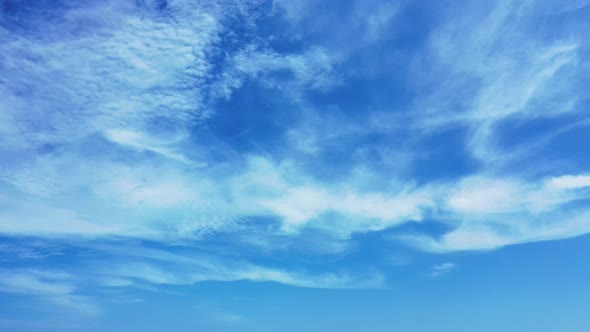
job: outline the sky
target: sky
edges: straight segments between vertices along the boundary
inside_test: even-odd
[[[590,0],[455,1],[313,0],[0,0],[0,330],[6,332],[305,331],[586,332],[590,326],[590,121]]]

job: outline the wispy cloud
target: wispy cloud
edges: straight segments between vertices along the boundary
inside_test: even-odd
[[[297,287],[346,289],[351,288],[380,288],[385,286],[385,278],[379,271],[370,271],[366,273],[292,271],[284,269],[255,264],[236,258],[211,255],[179,255],[160,250],[134,249],[128,250],[111,247],[124,258],[124,263],[101,263],[92,268],[93,274],[100,276],[103,285],[114,287],[125,287],[136,283],[140,285],[144,283],[156,285],[189,285],[205,281],[238,281],[273,282]]]
[[[486,6],[468,7],[470,15],[462,15],[432,35],[431,51],[424,54],[433,64],[433,73],[442,72],[448,78],[438,77],[437,91],[424,101],[422,107],[428,116],[421,115],[417,122],[429,128],[467,125],[470,129],[470,136],[467,145],[473,156],[485,163],[502,162],[528,153],[527,149],[511,149],[498,146],[499,135],[506,120],[550,118],[581,110],[571,108],[579,97],[576,92],[581,81],[576,69],[580,66],[579,58],[580,44],[585,37],[581,34],[558,37],[552,40],[542,40],[543,35],[526,29],[526,24],[536,19],[537,9],[532,2],[501,1],[490,8]]]
[[[100,310],[96,304],[88,297],[79,295],[75,293],[77,288],[74,283],[74,277],[67,273],[61,271],[41,270],[10,270],[2,269],[0,272],[0,292],[10,293],[22,296],[29,296],[53,305],[67,311],[89,316],[95,316],[99,314]]]
[[[449,273],[456,268],[455,264],[450,262],[447,262],[439,264],[433,266],[429,275],[433,278],[437,278]]]
[[[427,251],[442,251],[492,249],[512,244],[564,238],[588,233],[590,226],[586,218],[590,212],[586,206],[585,201],[590,193],[584,180],[586,175],[573,176],[566,175],[547,179],[536,183],[515,181],[510,179],[474,178],[465,179],[458,187],[448,192],[443,207],[447,214],[446,219],[456,227],[438,239],[429,238],[424,236],[403,236],[404,239]],[[575,184],[571,184],[571,179],[580,179]]]
[[[314,48],[307,50],[303,53],[287,54],[281,54],[268,50],[259,50],[249,46],[247,49],[239,53],[232,59],[235,75],[241,75],[246,78],[259,80],[263,84],[284,89],[289,89],[293,92],[299,92],[303,89],[309,89],[322,90],[338,83],[336,75],[335,66],[337,59],[320,48]],[[273,77],[273,73],[278,74],[286,71],[293,75],[293,79],[281,79],[279,75]]]

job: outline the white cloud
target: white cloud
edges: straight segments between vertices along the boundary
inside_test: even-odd
[[[356,288],[378,288],[383,287],[384,283],[383,275],[377,274],[366,276],[356,276],[345,274],[321,273],[300,273],[254,265],[247,263],[215,260],[216,267],[205,267],[196,265],[169,267],[173,271],[166,271],[159,267],[145,263],[127,263],[121,266],[110,267],[103,272],[118,279],[123,278],[127,280],[134,279],[138,281],[159,285],[187,285],[205,281],[241,281],[274,282],[292,286],[311,288],[333,288],[337,289]]]
[[[3,63],[3,72],[18,73],[13,85],[0,87],[0,95],[12,101],[7,109],[25,111],[29,118],[43,121],[45,125],[32,131],[17,125],[28,140],[39,144],[68,141],[98,132],[107,127],[123,123],[127,125],[141,125],[145,119],[160,117],[178,120],[190,118],[202,111],[201,91],[195,88],[190,91],[184,88],[189,83],[203,81],[208,70],[206,51],[210,49],[215,41],[220,28],[215,17],[203,12],[199,7],[179,8],[177,15],[191,15],[180,20],[162,21],[146,16],[137,15],[133,8],[106,3],[85,8],[75,8],[64,13],[65,19],[59,22],[59,28],[35,39],[16,34],[2,43],[2,51],[10,61]],[[93,30],[89,32],[76,28],[89,20],[93,23]],[[28,89],[30,93],[26,102],[18,97],[18,89]],[[54,35],[59,29],[61,36]]]
[[[260,84],[281,90],[289,94],[289,96],[297,100],[302,92],[309,89],[320,90],[325,90],[339,83],[337,72],[335,68],[338,60],[336,56],[319,47],[313,47],[299,53],[286,54],[278,53],[272,50],[261,48],[256,45],[251,45],[233,56],[227,71],[224,75],[224,82],[222,91],[228,91],[223,94],[226,98],[233,88],[240,86],[245,79],[254,79]]]
[[[294,230],[302,225],[315,222],[319,224],[326,214],[335,214],[331,218],[337,219],[339,215],[344,218],[340,230],[346,233],[365,230],[379,230],[397,224],[413,220],[418,221],[422,219],[422,209],[432,206],[432,201],[427,192],[403,192],[387,196],[380,193],[357,193],[341,188],[335,188],[329,191],[322,188],[306,187],[299,187],[288,188],[285,194],[278,197],[262,201],[262,205],[266,207],[273,213],[284,218],[286,230]]]
[[[4,292],[22,296],[29,296],[55,305],[64,310],[87,316],[95,316],[100,314],[100,309],[93,302],[90,298],[75,294],[77,288],[73,282],[73,277],[66,273],[61,271],[43,270],[33,270],[11,269],[13,270],[0,269],[0,292]]]
[[[557,213],[541,218],[533,216],[505,216],[503,220],[490,217],[483,223],[467,223],[445,234],[438,239],[422,236],[405,236],[401,239],[423,250],[434,252],[444,252],[474,250],[489,250],[515,244],[564,239],[590,233],[590,211],[583,210],[576,213]]]
[[[581,78],[576,69],[580,67],[580,47],[587,36],[581,27],[578,33],[565,37],[548,41],[526,28],[527,21],[535,20],[539,9],[530,1],[521,2],[508,0],[476,7],[474,2],[458,11],[454,18],[432,35],[430,52],[424,52],[421,65],[427,64],[433,75],[444,73],[437,81],[437,90],[421,100],[414,124],[423,130],[434,131],[455,126],[469,126],[470,136],[466,145],[473,156],[488,166],[495,166],[531,153],[527,146],[499,146],[498,142],[502,137],[501,130],[509,120],[530,120],[555,117],[571,112],[581,111],[572,108],[579,96],[576,92]],[[425,68],[421,67],[422,76]]]
[[[254,214],[271,215],[279,217],[283,223],[283,230],[287,232],[296,232],[305,227],[319,228],[338,236],[347,236],[351,233],[359,231],[379,230],[408,221],[418,221],[422,219],[422,211],[429,208],[433,205],[431,194],[428,189],[402,188],[393,188],[390,193],[361,190],[349,184],[355,183],[355,179],[351,179],[345,184],[324,185],[303,174],[293,163],[287,162],[275,165],[262,158],[251,158],[248,170],[231,181],[232,196],[235,202],[245,204],[244,211],[250,211]]]
[[[582,174],[584,175],[567,175],[556,177],[551,178],[547,181],[546,185],[548,189],[555,190],[562,190],[579,189],[583,188],[590,187],[590,175]]]
[[[79,216],[77,212],[66,208],[55,207],[41,203],[37,203],[21,201],[11,197],[7,197],[0,193],[0,202],[9,204],[10,208],[0,210],[0,232],[7,234],[21,234],[47,236],[75,235],[82,236],[94,236],[101,235],[116,234],[121,228],[114,225],[107,225],[91,222]]]
[[[182,253],[174,253],[168,250],[160,249],[153,249],[116,243],[107,245],[84,243],[90,249],[99,251],[107,255],[107,259],[91,263],[90,267],[86,269],[90,279],[95,280],[101,285],[108,287],[138,287],[142,288],[148,285],[160,286],[165,285],[188,285],[206,281],[237,281],[274,282],[297,287],[346,289],[351,288],[377,288],[384,287],[385,281],[384,276],[378,271],[346,271],[337,273],[320,270],[292,270],[256,264],[227,253],[210,251],[200,253],[197,249]],[[111,255],[114,259],[108,259]]]
[[[570,214],[555,214],[540,220],[530,216],[525,216],[521,218],[510,217],[508,221],[491,219],[487,224],[460,227],[444,235],[438,240],[422,237],[408,239],[412,243],[425,250],[435,252],[443,252],[473,250],[487,250],[496,249],[508,245],[568,238],[590,233],[590,211],[586,211]]]
[[[301,34],[310,33],[321,36],[329,36],[331,45],[337,54],[349,54],[363,48],[372,46],[383,40],[391,39],[397,36],[391,23],[396,19],[400,11],[408,1],[387,2],[366,0],[362,1],[352,1],[347,5],[347,9],[337,14],[329,11],[324,13],[325,8],[316,1],[303,0],[299,1],[274,0],[273,4],[278,13],[284,18],[286,23],[298,28],[291,38],[302,38]],[[355,42],[350,44],[349,39],[351,35],[355,35]],[[342,22],[346,22],[346,26],[342,26]]]
[[[492,249],[512,244],[559,239],[590,233],[590,212],[582,202],[590,197],[590,193],[576,191],[584,181],[575,181],[573,186],[571,179],[584,179],[586,176],[572,176],[568,175],[532,183],[505,182],[508,180],[476,179],[469,179],[462,183],[459,190],[451,191],[446,210],[446,217],[457,226],[437,239],[415,235],[401,237],[406,241],[428,251],[441,252],[460,250],[473,250]]]
[[[141,206],[157,208],[162,207],[178,206],[187,204],[199,200],[199,192],[190,187],[181,179],[171,179],[139,178],[130,174],[127,176],[118,176],[114,178],[110,182],[103,186],[98,187],[95,192],[99,195],[108,198],[114,199],[118,202],[132,206]]]
[[[19,294],[34,295],[46,295],[48,296],[70,294],[75,289],[71,284],[60,282],[49,282],[39,279],[39,277],[31,273],[15,273],[6,271],[2,271],[2,285],[0,289],[3,291]],[[53,278],[45,278],[49,280]]]
[[[174,151],[166,146],[173,143],[178,139],[176,139],[169,142],[151,141],[155,139],[145,134],[147,133],[125,129],[109,129],[104,132],[107,138],[116,143],[134,148],[141,151],[145,150],[157,153],[167,158],[168,158],[185,163],[194,163],[181,154]]]
[[[449,273],[450,272],[456,268],[455,264],[451,262],[447,262],[439,264],[433,266],[431,270],[430,276],[434,278],[437,278]]]
[[[3,211],[3,219],[20,221],[3,223],[2,231],[6,233],[48,235],[73,234],[91,236],[116,235],[155,239],[169,239],[200,236],[217,232],[232,232],[248,226],[244,223],[249,217],[270,216],[277,218],[281,228],[272,231],[285,236],[296,236],[306,229],[318,230],[332,238],[344,239],[356,232],[377,231],[412,221],[421,221],[425,216],[448,223],[456,228],[438,240],[417,239],[418,246],[437,251],[489,248],[542,239],[562,238],[567,234],[581,234],[587,231],[582,219],[564,228],[566,216],[560,212],[566,204],[576,204],[572,213],[583,213],[579,203],[590,195],[585,188],[586,175],[566,175],[529,182],[516,178],[485,175],[467,177],[458,182],[417,187],[400,187],[389,185],[376,192],[362,187],[363,174],[359,173],[359,180],[350,177],[346,183],[324,184],[306,175],[293,162],[274,163],[262,157],[252,157],[245,167],[216,181],[208,179],[208,170],[192,169],[189,173],[181,168],[173,167],[142,168],[108,164],[103,167],[104,173],[96,172],[89,182],[101,184],[92,189],[94,195],[88,200],[79,200],[97,212],[89,216],[74,206],[57,208],[41,203],[20,204],[13,198],[3,197],[12,203],[12,209]],[[37,217],[42,209],[44,218]],[[281,244],[265,241],[266,245]],[[200,180],[194,175],[203,173]]]
[[[552,210],[569,201],[583,199],[589,195],[579,192],[574,192],[567,189],[575,189],[574,185],[568,188],[560,184],[567,180],[570,176],[551,178],[545,181],[529,182],[513,178],[503,178],[484,176],[476,176],[463,178],[446,198],[447,209],[470,216],[482,215],[506,214],[526,211],[530,213],[540,213]]]
[[[380,288],[384,286],[384,277],[378,274],[367,277],[352,276],[344,274],[307,274],[295,273],[266,268],[251,267],[242,271],[238,274],[238,278],[243,280],[262,281],[260,282],[271,281],[300,287],[317,288],[333,288],[337,289],[358,288]]]
[[[526,198],[522,191],[526,191],[522,184],[510,180],[478,178],[468,178],[461,181],[457,188],[450,196],[447,203],[451,209],[465,213],[503,213],[512,212],[516,210],[522,209],[522,205],[526,203]]]

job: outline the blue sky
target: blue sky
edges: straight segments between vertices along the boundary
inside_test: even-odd
[[[590,129],[590,1],[441,1],[133,0],[0,0],[0,330],[5,331],[450,331],[587,331],[590,326],[586,308],[590,302]]]

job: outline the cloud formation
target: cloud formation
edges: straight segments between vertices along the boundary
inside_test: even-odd
[[[13,262],[6,257],[13,253],[28,262],[64,254],[61,245],[89,249],[102,258],[83,260],[94,288],[118,288],[184,286],[205,281],[274,282],[292,286],[318,288],[384,288],[389,280],[373,260],[365,266],[352,258],[373,235],[386,246],[400,241],[417,250],[436,254],[472,250],[491,250],[515,244],[570,238],[590,233],[590,178],[587,154],[588,62],[589,21],[580,18],[585,6],[560,7],[548,1],[505,1],[483,4],[475,1],[447,9],[402,2],[394,6],[377,1],[355,2],[324,15],[309,14],[323,8],[313,1],[175,1],[68,1],[23,3],[9,0],[0,8],[0,234],[16,242],[0,246],[0,262]],[[30,296],[93,313],[93,302],[78,293],[84,286],[71,270],[60,276],[33,266],[29,269],[2,268],[1,292]],[[451,262],[432,267],[433,277],[455,268]],[[60,245],[24,245],[23,236]],[[408,28],[408,20],[425,20],[419,29]],[[197,257],[178,248],[208,253]]]

